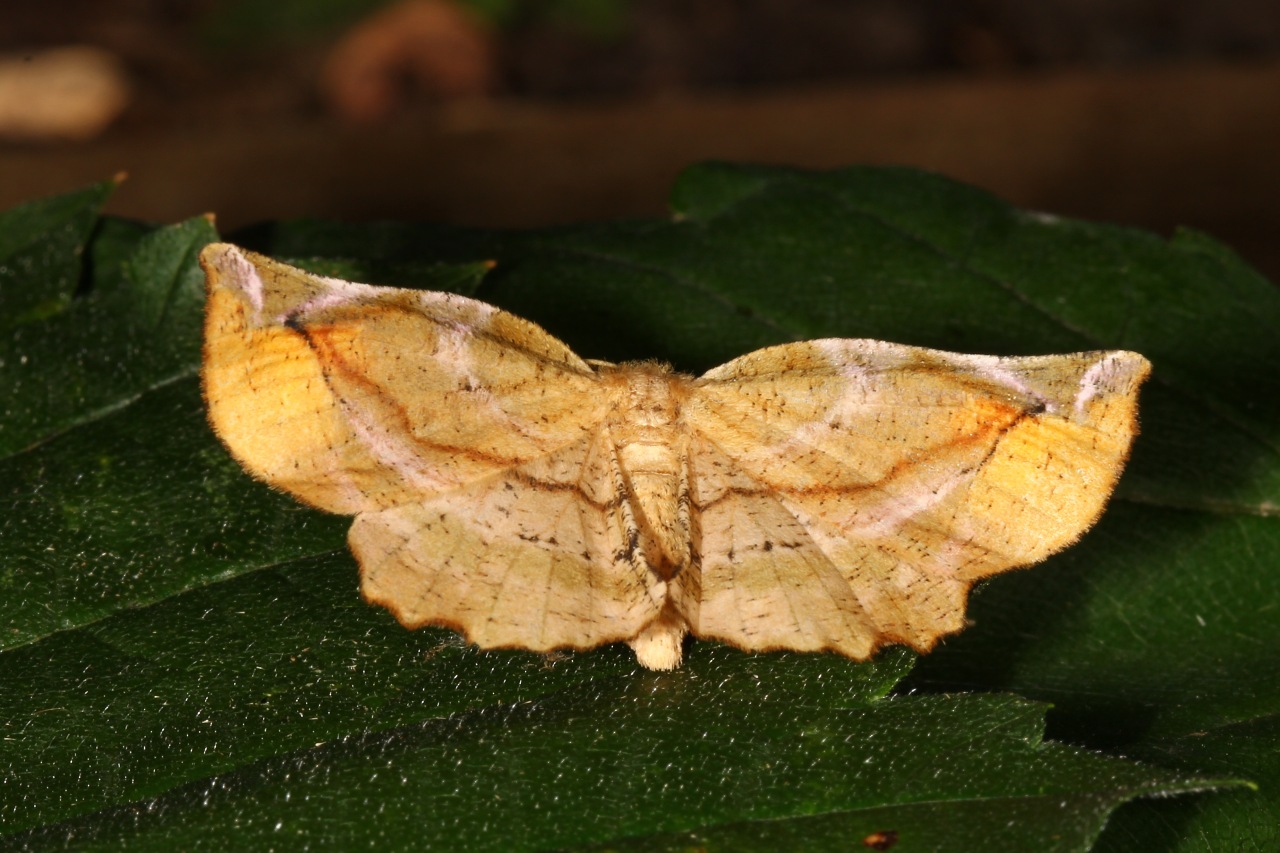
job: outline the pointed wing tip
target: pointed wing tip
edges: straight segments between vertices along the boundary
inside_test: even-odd
[[[266,298],[262,262],[267,260],[230,243],[216,242],[205,245],[199,255],[199,262],[205,274],[206,293],[212,298],[217,291],[224,291],[232,295],[239,301],[250,305],[254,311],[262,311]]]
[[[207,272],[215,268],[219,269],[227,267],[228,262],[238,258],[243,259],[243,251],[233,244],[222,242],[213,242],[204,246],[199,255],[199,261],[201,265]]]
[[[232,244],[223,242],[208,243],[201,251],[198,260],[205,273],[207,289],[211,290],[220,286],[236,290],[243,290],[253,268],[252,262],[240,248]]]
[[[1136,352],[1124,350],[1117,350],[1108,354],[1113,360],[1116,371],[1135,383],[1140,383],[1148,377],[1152,369],[1152,364],[1146,357]]]
[[[1099,356],[1083,374],[1080,381],[1082,387],[1090,397],[1098,396],[1131,395],[1146,381],[1152,370],[1152,364],[1146,357],[1136,352],[1121,350],[1101,352]]]

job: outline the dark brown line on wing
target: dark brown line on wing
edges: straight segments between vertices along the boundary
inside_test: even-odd
[[[384,392],[382,388],[356,371],[348,369],[344,360],[336,357],[322,358],[321,354],[332,355],[333,348],[324,346],[308,328],[301,324],[286,322],[286,326],[302,337],[308,347],[315,353],[326,378],[333,373],[340,373],[345,380],[361,387],[396,413],[401,435],[405,436],[407,441],[416,447],[462,457],[500,469],[510,468],[561,449],[564,445],[548,449],[542,449],[539,453],[526,457],[508,457],[484,452],[475,448],[430,441],[414,434],[405,408]],[[341,403],[343,396],[335,392],[334,396]],[[333,383],[327,380],[331,390]],[[527,439],[528,434],[520,433]]]
[[[327,360],[321,359],[322,370],[327,374],[331,369],[341,370],[343,376],[365,388],[374,396],[385,403],[399,415],[406,434],[411,436],[408,440],[416,446],[447,452],[492,465],[505,476],[516,479],[528,487],[549,492],[575,492],[581,502],[601,513],[607,513],[617,508],[626,498],[620,495],[609,501],[601,502],[592,499],[578,483],[541,480],[518,470],[518,466],[562,450],[574,442],[545,450],[534,456],[523,458],[500,457],[483,453],[472,448],[460,447],[428,441],[412,435],[404,408],[388,398],[376,384],[371,382],[358,373],[345,369],[345,362],[340,359]],[[308,330],[301,326],[292,328],[301,335],[313,351],[318,351],[320,346]],[[338,366],[331,368],[331,362]]]
[[[980,433],[960,437],[951,441],[941,443],[921,453],[897,463],[879,480],[848,487],[816,486],[801,488],[771,485],[767,484],[757,489],[730,488],[708,503],[700,504],[695,501],[693,505],[700,511],[705,511],[733,496],[759,496],[779,493],[790,497],[843,496],[885,489],[892,481],[922,464],[927,464],[929,459],[943,454],[958,447],[976,443],[992,432],[985,430]],[[1020,410],[1010,421],[996,430],[990,448],[981,460],[967,470],[976,470],[986,463],[995,452],[1003,436],[1026,418],[1034,416],[1036,411]],[[737,460],[726,452],[726,456],[741,467]],[[759,479],[744,471],[753,480]]]
[[[575,492],[583,503],[603,513],[615,510],[627,500],[625,496],[620,494],[610,500],[601,502],[591,498],[577,482],[562,482],[542,480],[517,470],[508,470],[503,475],[518,480],[525,485],[538,490],[549,492]]]

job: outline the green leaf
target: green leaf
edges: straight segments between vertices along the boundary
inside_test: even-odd
[[[1280,773],[1275,756],[1280,755],[1280,727],[1274,712],[1260,714],[1236,724],[1217,725],[1172,736],[1145,738],[1133,746],[1154,761],[1170,767],[1187,766],[1208,773],[1224,773],[1254,780],[1258,789],[1240,789],[1220,796],[1181,801],[1146,801],[1120,810],[1104,835],[1098,849],[1105,851],[1189,850],[1221,848],[1265,851],[1280,848],[1280,808],[1276,792],[1280,787]]]
[[[431,262],[385,263],[359,258],[312,257],[302,258],[281,258],[281,260],[318,275],[360,282],[377,282],[384,286],[445,291],[472,296],[477,292],[482,280],[492,267],[492,263],[487,261],[451,264]]]
[[[24,324],[64,310],[71,300],[79,283],[83,249],[97,221],[101,207],[115,187],[116,181],[107,181],[80,191],[24,204],[0,215],[0,329],[7,333]]]
[[[160,230],[103,220],[76,276],[90,285],[57,315],[37,319],[0,366],[6,401],[1,462],[0,718],[6,761],[0,768],[0,832],[16,847],[216,844],[263,847],[299,842],[424,846],[433,839],[474,847],[855,848],[872,832],[898,832],[899,849],[1087,849],[1115,808],[1138,796],[1277,778],[1274,723],[1280,684],[1264,660],[1277,643],[1268,608],[1280,598],[1277,435],[1280,382],[1268,335],[1280,319],[1277,291],[1210,239],[1188,234],[1173,239],[1021,212],[973,189],[915,171],[860,168],[825,174],[713,164],[688,171],[674,190],[675,218],[512,233],[407,225],[278,224],[241,235],[241,242],[279,257],[312,259],[325,274],[373,273],[378,283],[458,287],[542,323],[589,359],[664,358],[695,372],[767,343],[823,336],[874,337],[953,350],[1017,354],[1122,347],[1147,353],[1157,368],[1143,400],[1143,434],[1116,503],[1080,545],[1034,569],[991,581],[974,598],[974,626],[925,660],[899,689],[919,692],[882,699],[915,660],[897,649],[861,666],[829,655],[743,655],[706,642],[692,647],[687,669],[666,676],[637,671],[625,647],[554,656],[469,650],[447,630],[406,631],[359,599],[356,568],[342,541],[348,521],[305,509],[244,476],[205,427],[197,380],[200,279],[193,255],[212,235],[202,220]],[[1101,842],[1118,847],[1163,820],[1160,842],[1170,850],[1197,834],[1218,846],[1275,832],[1276,796],[1267,788],[1127,804]],[[1046,706],[1027,699],[1053,701],[1049,735],[1075,745],[1039,741]],[[30,352],[46,374],[9,373]],[[956,687],[989,695],[937,694]]]
[[[930,849],[937,841],[976,838],[999,820],[1005,849],[1085,849],[1114,805],[1138,794],[1194,789],[1197,783],[1123,761],[1040,742],[1042,709],[1012,697],[903,697],[882,701],[860,694],[870,684],[857,666],[829,658],[755,658],[707,646],[684,671],[672,674],[616,673],[532,702],[474,711],[385,733],[352,736],[175,790],[147,803],[114,810],[14,840],[41,847],[65,838],[78,848],[185,849],[212,837],[264,849],[275,843],[375,844],[396,849],[466,848],[472,850],[551,849],[613,839],[644,849],[710,845],[708,849],[734,849],[758,831],[741,825],[742,818],[769,825],[775,839],[827,824],[828,849],[849,849],[851,840],[894,827],[908,849]],[[693,826],[708,828],[694,833],[667,834]],[[1028,823],[1009,828],[1011,815]]]
[[[114,224],[104,229],[87,266],[93,277],[87,289],[73,298],[60,299],[58,310],[28,317],[0,345],[0,400],[5,400],[0,428],[0,458],[44,440],[76,424],[102,416],[128,405],[152,388],[193,374],[199,358],[200,306],[203,301],[203,279],[193,260],[201,247],[217,237],[211,225],[202,217],[174,226],[153,230]],[[61,269],[67,262],[57,251],[81,255],[83,244],[72,249],[63,224],[44,241],[28,242],[29,255],[51,257],[49,274],[32,273],[31,284],[80,278]],[[88,225],[76,233],[87,235]]]

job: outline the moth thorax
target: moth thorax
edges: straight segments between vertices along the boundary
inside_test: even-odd
[[[690,546],[687,466],[687,439],[679,419],[684,377],[664,371],[650,370],[646,364],[629,374],[624,405],[614,418],[613,429],[619,460],[639,525],[644,556],[651,569],[668,580],[679,573],[689,562]]]

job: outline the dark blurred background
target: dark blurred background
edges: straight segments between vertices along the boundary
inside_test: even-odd
[[[915,165],[981,185],[1024,207],[1157,229],[1192,225],[1226,241],[1273,278],[1280,277],[1280,64],[1280,3],[1270,0],[761,0],[50,0],[35,4],[8,0],[0,13],[0,207],[129,172],[111,204],[111,212],[165,222],[212,210],[224,231],[264,219],[309,215],[348,219],[423,219],[475,225],[528,226],[663,212],[671,180],[684,165],[709,158],[825,167],[869,162]]]

